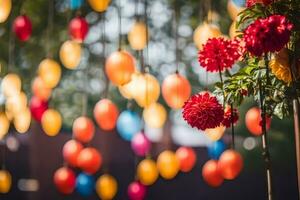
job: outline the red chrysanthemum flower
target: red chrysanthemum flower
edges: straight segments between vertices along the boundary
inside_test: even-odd
[[[233,123],[236,124],[237,120],[238,122],[239,117],[237,109],[233,109],[233,119],[232,118],[231,108],[229,107],[228,106],[225,110],[224,114],[224,118],[222,122],[222,124],[228,128],[231,126],[232,120],[233,120]]]
[[[224,118],[224,112],[223,107],[218,101],[216,97],[210,95],[210,94],[206,92],[204,93],[194,95],[184,104],[183,109],[183,117],[187,122],[189,124],[193,127],[195,127],[201,130],[205,130],[209,128],[215,128],[220,125]]]
[[[203,45],[203,49],[199,52],[199,61],[200,65],[210,72],[217,72],[221,70],[222,71],[225,69],[231,68],[236,61],[241,57],[240,46],[238,40],[229,40],[222,38],[213,38],[208,40],[206,44]]]
[[[258,19],[253,23],[247,27],[244,33],[245,49],[255,56],[262,56],[263,53],[279,51],[288,43],[291,35],[291,31],[294,25],[290,23],[285,16],[279,15],[273,15],[269,17],[262,19]]]
[[[247,0],[246,3],[246,5],[248,8],[253,6],[254,5],[258,3],[262,4],[266,6],[272,3],[274,0]]]

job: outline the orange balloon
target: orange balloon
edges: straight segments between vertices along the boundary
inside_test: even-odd
[[[76,119],[73,124],[73,133],[75,138],[81,142],[86,143],[92,140],[93,136],[94,136],[95,128],[92,120],[87,117],[86,117],[83,116]]]
[[[262,123],[261,113],[260,109],[258,107],[254,107],[247,111],[245,118],[245,122],[246,126],[251,133],[256,136],[258,136],[262,134],[262,130],[261,121]],[[266,116],[267,130],[271,129],[270,128],[271,124],[271,118],[267,117]]]
[[[120,86],[118,85],[123,85],[127,83],[131,80],[131,76],[135,71],[135,61],[133,57],[130,53],[127,52],[122,50],[123,51],[118,51],[114,52],[107,58],[105,66],[105,70],[109,80],[114,84]]]
[[[31,88],[34,95],[35,96],[42,100],[47,101],[51,95],[52,91],[52,89],[51,88],[47,88],[44,82],[40,77],[36,77],[32,83],[32,88]]]
[[[107,99],[102,99],[95,105],[94,112],[94,117],[99,127],[104,130],[107,131],[113,130],[115,128],[117,119],[119,114],[118,108],[117,107],[111,100]]]
[[[176,151],[176,155],[180,163],[180,170],[183,172],[187,172],[191,171],[194,166],[195,166],[196,162],[196,154],[193,148],[187,147],[181,147]]]
[[[84,148],[79,154],[77,161],[77,165],[80,169],[89,174],[93,174],[97,172],[100,168],[102,164],[102,157],[100,153],[97,149],[93,148]]]
[[[214,187],[218,187],[222,184],[224,180],[219,171],[218,170],[218,162],[215,160],[208,160],[204,165],[202,169],[202,175],[204,180],[209,186]]]
[[[69,140],[68,143],[67,141],[63,147],[63,155],[64,159],[67,163],[73,167],[77,167],[77,160],[80,153],[83,148],[83,145],[75,140]]]
[[[218,169],[224,179],[232,180],[236,178],[240,173],[243,167],[243,159],[242,157],[237,151],[233,150],[225,150],[221,155],[218,162]]]
[[[184,106],[185,101],[187,101],[191,94],[191,86],[189,82],[186,78],[179,74],[173,74],[166,77],[162,84],[162,93],[163,97],[166,102],[171,108],[176,109],[182,108],[183,104]]]

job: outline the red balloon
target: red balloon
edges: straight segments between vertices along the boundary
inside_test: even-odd
[[[67,163],[73,167],[77,167],[77,160],[80,153],[83,148],[82,144],[78,142],[75,140],[68,140],[70,141],[66,142],[63,148],[63,155],[64,159]]]
[[[83,42],[86,37],[87,34],[89,29],[89,26],[85,18],[81,17],[74,17],[69,24],[69,33],[72,39],[78,42]]]
[[[202,169],[202,174],[203,178],[208,185],[212,187],[218,187],[222,184],[224,180],[219,171],[218,170],[218,161],[214,160],[208,160],[204,165]]]
[[[75,138],[81,142],[86,143],[91,141],[94,135],[95,129],[94,125],[92,120],[87,117],[80,117],[76,119],[73,124],[73,133]]]
[[[104,130],[107,131],[113,130],[115,128],[117,119],[118,119],[119,112],[117,107],[113,102],[108,99],[102,99],[95,105],[94,112],[94,117],[99,127]]]
[[[30,105],[30,109],[32,116],[36,121],[41,122],[42,117],[44,112],[48,109],[48,102],[42,100],[34,96],[31,98]]]
[[[224,179],[231,180],[235,179],[240,173],[243,167],[243,159],[242,157],[237,151],[233,150],[225,150],[221,155],[218,162],[218,169]]]
[[[74,191],[76,180],[75,174],[71,169],[66,167],[62,167],[57,170],[56,171],[54,175],[54,183],[56,187],[58,190],[59,191],[64,194],[70,194]]]
[[[22,16],[18,16],[14,21],[13,26],[13,30],[20,41],[26,41],[30,38],[32,31],[32,24],[30,19],[25,15],[20,15]]]
[[[187,147],[181,147],[176,151],[176,155],[180,163],[180,170],[184,172],[188,172],[192,170],[192,169],[195,165],[196,161],[196,154],[193,148]]]
[[[262,134],[262,126],[261,110],[257,107],[253,107],[246,113],[245,120],[246,126],[251,133],[256,136],[258,136]],[[266,117],[266,124],[267,130],[269,130],[271,125],[271,119],[270,117]]]
[[[93,148],[84,148],[80,153],[77,160],[77,166],[85,172],[89,174],[93,174],[97,172],[100,168],[102,164],[102,157],[100,153],[97,149]]]
[[[146,187],[139,182],[132,182],[128,187],[127,193],[130,200],[143,200],[145,198],[146,192]]]

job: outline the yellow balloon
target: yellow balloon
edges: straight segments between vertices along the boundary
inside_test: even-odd
[[[144,107],[143,116],[145,123],[150,127],[155,128],[159,128],[163,127],[166,121],[167,117],[167,113],[165,108],[161,104],[157,103],[154,103],[149,106],[145,108]]]
[[[117,182],[115,178],[108,174],[105,174],[98,178],[98,179],[96,183],[96,191],[99,197],[103,200],[110,200],[114,198],[117,192],[118,187]]]
[[[134,93],[134,98],[139,106],[142,107],[146,107],[157,101],[159,97],[160,93],[160,85],[157,79],[152,75],[148,73],[144,73],[146,74],[141,74],[141,76],[138,76],[134,86],[135,88],[133,95]]]
[[[206,43],[208,39],[221,36],[222,34],[219,27],[213,24],[209,24],[205,22],[204,23],[198,26],[194,32],[194,34],[193,39],[195,44],[199,50],[201,50],[203,45],[204,44]]]
[[[10,73],[11,74],[7,74],[3,79],[1,84],[1,88],[3,93],[6,97],[9,97],[17,94],[20,93],[21,89],[21,81],[20,77],[16,74]]]
[[[88,0],[89,3],[93,10],[94,10],[98,12],[102,12],[106,10],[109,5],[111,0]]]
[[[122,96],[127,99],[132,99],[134,98],[135,86],[137,84],[136,81],[137,81],[139,76],[141,76],[140,72],[135,72],[131,77],[131,81],[128,83],[124,85],[120,86],[118,86],[119,91]]]
[[[51,59],[44,59],[40,64],[38,69],[38,73],[40,77],[44,82],[46,87],[48,88],[52,88],[56,87],[60,80],[61,74],[61,68],[59,64],[55,61]]]
[[[10,124],[9,119],[7,117],[5,113],[1,112],[0,115],[0,140],[3,139],[4,136],[8,133]]]
[[[174,152],[167,150],[166,150],[159,155],[157,161],[157,167],[159,171],[161,176],[166,179],[172,179],[178,174],[180,165],[179,161]]]
[[[14,126],[18,133],[26,133],[28,130],[30,126],[31,122],[31,113],[29,109],[27,108],[23,110],[16,115],[15,114],[14,121]]]
[[[81,48],[80,44],[74,41],[69,40],[65,42],[64,42],[60,49],[60,59],[62,63],[66,68],[70,69],[74,69],[79,65],[81,58]]]
[[[45,111],[42,117],[41,124],[42,122],[42,127],[45,133],[49,136],[56,136],[59,132],[61,128],[62,124],[62,118],[59,112],[55,110],[51,109],[47,109],[49,110]]]
[[[0,23],[2,23],[6,21],[10,13],[11,12],[12,4],[11,0],[0,0]]]
[[[27,97],[24,92],[21,92],[7,98],[6,105],[6,109],[12,113],[13,115],[14,116],[26,109],[27,105]]]
[[[157,167],[155,163],[152,159],[145,159],[139,163],[137,167],[137,175],[139,180],[142,184],[147,186],[151,185],[157,180],[158,176],[158,172]]]
[[[232,0],[228,0],[227,9],[231,18],[233,19],[231,20],[235,20],[240,12],[241,12],[246,8],[244,7],[240,7],[235,4],[234,3]]]
[[[9,192],[11,188],[12,180],[11,174],[8,171],[4,170],[0,170],[0,193],[4,194]]]
[[[148,34],[148,39],[147,36],[147,27],[144,22],[138,21],[137,20],[133,26],[128,34],[128,40],[132,49],[136,50],[140,50],[144,49],[147,44],[149,36],[149,31]]]
[[[226,127],[221,125],[221,126],[211,129],[206,129],[205,132],[208,138],[213,141],[217,141],[217,140],[221,139],[225,132],[226,128]]]

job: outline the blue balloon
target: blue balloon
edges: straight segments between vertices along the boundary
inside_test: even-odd
[[[123,139],[127,141],[131,141],[134,135],[141,131],[142,126],[142,122],[138,114],[135,112],[128,110],[124,110],[120,115],[117,121],[117,130],[119,134]]]
[[[92,195],[94,190],[95,185],[95,181],[93,177],[93,176],[84,173],[80,173],[77,177],[76,182],[76,191],[81,195],[86,197]]]
[[[232,0],[234,4],[238,6],[239,7],[245,7],[246,1],[247,0]]]
[[[221,154],[225,151],[226,147],[225,143],[221,140],[219,140],[213,143],[209,146],[208,147],[208,156],[212,159],[218,160]]]
[[[79,9],[82,5],[83,4],[83,0],[67,0],[69,1],[70,9]]]

